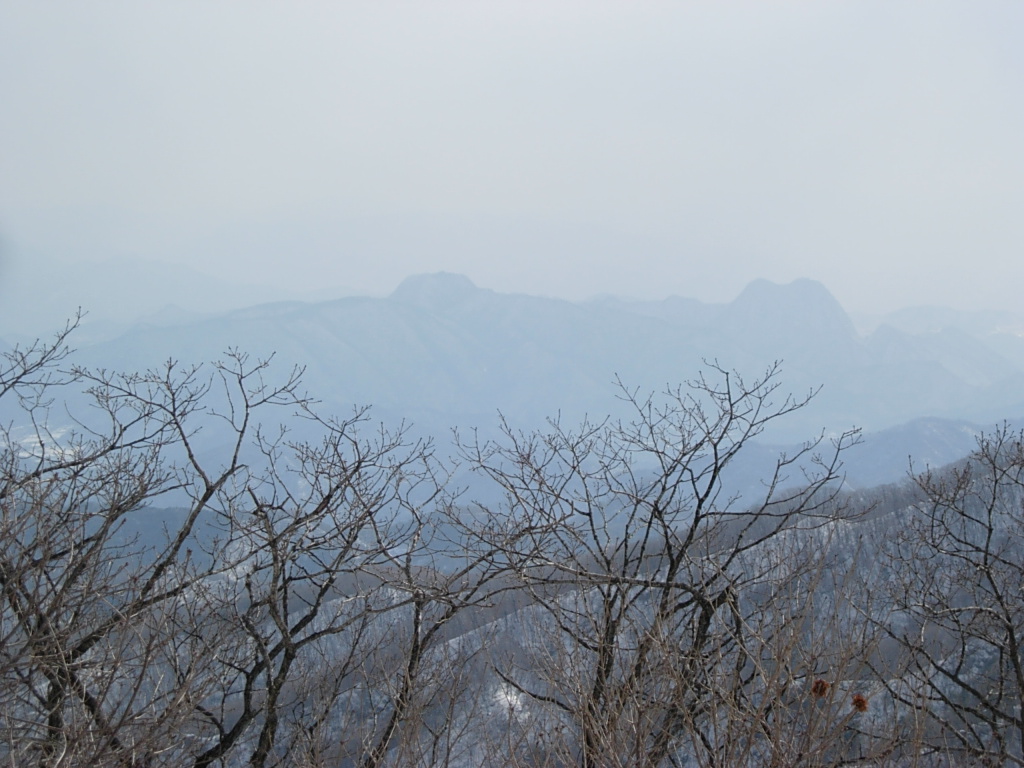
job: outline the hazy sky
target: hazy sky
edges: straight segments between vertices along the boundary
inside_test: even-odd
[[[484,287],[577,298],[604,292],[655,298],[673,294],[728,301],[751,279],[820,279],[850,309],[880,310],[925,303],[1017,309],[1024,273],[1024,2],[965,1],[737,2],[493,2],[222,2],[51,2],[0,0],[0,279],[37,266],[39,257],[88,260],[117,256],[178,262],[215,274],[302,291],[340,285],[383,294],[409,273],[443,270],[462,272]]]

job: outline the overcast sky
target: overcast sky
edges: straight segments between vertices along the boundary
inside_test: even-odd
[[[730,300],[751,279],[821,279],[848,309],[880,311],[917,303],[1016,309],[1024,280],[1024,3],[979,1],[723,2],[493,2],[221,2],[51,2],[0,0],[0,281],[36,268],[44,258],[92,260],[114,256],[177,262],[220,276],[311,292],[333,286],[385,294],[407,274],[443,270],[466,273],[482,287],[576,298],[605,293],[655,298],[676,294],[712,301]]]

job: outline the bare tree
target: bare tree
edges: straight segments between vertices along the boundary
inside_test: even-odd
[[[15,764],[173,765],[288,764],[300,748],[312,755],[345,707],[364,638],[381,629],[396,605],[389,595],[387,570],[423,527],[409,512],[431,502],[444,485],[428,445],[382,429],[364,436],[365,410],[344,421],[318,419],[299,387],[298,369],[276,385],[265,379],[270,364],[233,351],[211,367],[168,365],[139,375],[65,368],[67,329],[53,342],[6,354],[0,393],[17,401],[4,437],[0,483],[0,620],[4,758]],[[287,430],[266,427],[272,408],[316,424],[321,441],[290,441]],[[75,414],[56,405],[56,393],[83,386],[89,407]],[[160,501],[178,506],[160,515],[151,507]]]
[[[929,470],[915,477],[922,499],[905,512],[905,521],[889,538],[885,550],[889,565],[887,590],[894,615],[886,628],[893,642],[907,654],[907,664],[887,669],[882,677],[906,720],[915,722],[922,762],[938,764],[949,761],[989,765],[1024,764],[1024,722],[1021,711],[1024,692],[1024,552],[1020,546],[1024,532],[1024,443],[1021,436],[1004,427],[979,439],[977,450],[961,465],[945,470]]]
[[[184,539],[149,553],[148,568],[139,572],[131,543],[120,537],[127,515],[175,485],[174,473],[159,461],[160,451],[174,438],[154,404],[111,396],[110,381],[92,380],[93,411],[91,421],[59,434],[54,428],[54,392],[87,380],[81,371],[63,372],[56,367],[66,359],[69,327],[50,344],[39,344],[5,354],[0,394],[15,398],[20,420],[4,426],[0,480],[0,594],[3,600],[3,691],[8,759],[17,764],[57,765],[74,758],[100,763],[109,753],[132,754],[137,747],[135,722],[148,719],[154,707],[173,707],[174,696],[141,696],[145,676],[122,675],[122,670],[145,663],[154,650],[152,644],[127,642],[130,624],[179,589],[165,578],[181,563]]]
[[[381,572],[393,549],[408,547],[417,525],[403,514],[414,503],[428,503],[441,489],[426,445],[382,429],[364,438],[358,430],[366,415],[360,410],[350,420],[325,422],[327,433],[319,445],[258,440],[265,469],[258,476],[250,473],[230,491],[217,520],[224,537],[218,556],[225,576],[207,587],[211,652],[216,654],[217,691],[196,709],[201,714],[197,728],[212,743],[195,758],[197,767],[221,762],[236,749],[245,749],[249,766],[277,765],[289,755],[277,749],[283,733],[286,743],[294,743],[300,730],[306,740],[318,741],[318,729],[336,727],[353,670],[362,664],[362,643],[377,630],[374,617],[396,610]],[[325,682],[313,697],[308,676],[312,659],[317,663],[316,675]]]
[[[398,762],[432,764],[472,750],[473,721],[461,703],[481,689],[466,671],[482,647],[457,638],[518,583],[506,553],[515,541],[488,542],[465,520],[449,485],[449,471],[428,442],[371,423],[364,408],[343,419],[321,417],[301,390],[299,369],[273,384],[270,364],[233,350],[209,366],[182,366],[173,361],[149,372],[122,374],[69,366],[68,328],[53,341],[4,356],[0,396],[14,401],[4,438],[0,479],[0,697],[3,759],[13,764],[124,766],[330,765],[345,760],[369,767]]]
[[[622,389],[634,418],[567,429],[555,421],[547,432],[519,433],[506,426],[503,442],[463,445],[463,456],[505,490],[506,502],[499,514],[524,533],[515,540],[529,545],[509,551],[543,615],[542,623],[557,630],[543,642],[510,654],[506,665],[497,669],[504,685],[540,712],[532,761],[549,764],[661,766],[686,751],[708,765],[718,765],[728,733],[722,730],[717,708],[744,695],[755,669],[752,646],[766,641],[755,634],[765,629],[756,595],[770,577],[762,562],[772,544],[788,533],[812,529],[836,519],[841,452],[856,437],[853,433],[807,444],[796,455],[781,457],[756,502],[728,495],[724,475],[739,452],[772,422],[802,407],[809,400],[778,397],[777,366],[749,384],[736,374],[713,365],[708,374],[656,401]],[[542,733],[547,746],[537,754]]]

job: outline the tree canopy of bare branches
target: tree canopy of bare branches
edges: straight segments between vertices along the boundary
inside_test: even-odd
[[[906,652],[906,665],[885,675],[890,692],[910,718],[917,720],[922,754],[940,760],[989,765],[1021,765],[1024,761],[1024,722],[1021,710],[1024,697],[1024,556],[1024,437],[1004,427],[978,439],[978,449],[963,463],[950,469],[925,471],[915,477],[921,498],[908,513],[906,523],[884,548],[892,574],[888,592],[893,613],[886,630],[895,644]]]
[[[656,399],[621,388],[634,416],[626,421],[587,423],[572,429],[553,421],[547,431],[520,434],[507,426],[502,442],[463,444],[463,456],[505,490],[505,505],[493,516],[526,532],[506,554],[532,592],[546,636],[530,653],[510,653],[500,675],[505,685],[547,717],[535,740],[557,764],[661,766],[685,752],[702,764],[720,765],[734,740],[722,712],[749,714],[764,706],[764,673],[773,633],[793,632],[792,626],[765,621],[771,609],[784,614],[771,592],[817,571],[813,556],[784,562],[778,552],[796,553],[795,541],[845,514],[837,502],[842,452],[856,437],[855,432],[810,442],[794,455],[780,457],[757,500],[731,497],[724,478],[739,451],[770,424],[808,402],[780,395],[777,366],[752,382],[715,365],[699,378]]]
[[[715,363],[687,384],[653,395],[618,386],[629,416],[523,431],[504,421],[496,439],[456,436],[452,458],[405,426],[377,425],[363,407],[344,417],[324,415],[301,387],[302,374],[230,349],[217,361],[125,373],[77,367],[68,345],[74,322],[52,339],[0,354],[0,765],[51,767],[415,766],[732,766],[937,765],[946,762],[1016,764],[1024,761],[1021,552],[1024,451],[1021,439],[1004,430],[981,440],[977,454],[956,470],[919,475],[908,514],[900,528],[860,528],[867,511],[843,491],[843,456],[858,434],[822,435],[777,460],[755,493],[731,481],[740,454],[766,430],[811,399],[784,394],[777,364],[752,380]],[[477,473],[472,497],[452,480],[464,470]],[[868,578],[861,558],[879,561]]]

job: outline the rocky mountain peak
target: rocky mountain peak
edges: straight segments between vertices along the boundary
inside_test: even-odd
[[[426,309],[434,310],[443,309],[463,302],[481,290],[465,275],[445,272],[409,276],[390,295],[391,300],[414,305]]]
[[[787,284],[777,284],[764,279],[758,279],[749,284],[727,308],[726,313],[733,322],[757,328],[763,328],[768,324],[785,333],[798,329],[823,331],[830,335],[837,335],[850,338],[857,336],[854,325],[840,304],[822,283],[809,279],[799,279]]]

